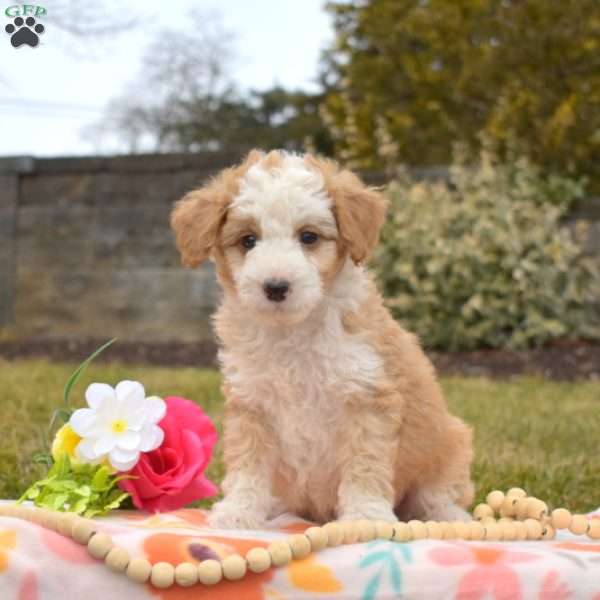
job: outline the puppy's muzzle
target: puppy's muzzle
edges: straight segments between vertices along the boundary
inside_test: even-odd
[[[263,285],[264,292],[268,300],[275,302],[281,302],[285,300],[290,290],[290,284],[288,281],[280,279],[272,279],[266,281]]]

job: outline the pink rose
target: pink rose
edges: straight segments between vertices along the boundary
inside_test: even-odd
[[[127,474],[136,478],[119,481],[119,486],[131,495],[134,504],[137,508],[153,512],[176,510],[193,501],[215,495],[219,489],[203,475],[211,457],[213,448],[217,440],[217,433],[210,419],[199,406],[188,400],[178,397],[167,397],[165,401],[167,408],[165,416],[158,424],[164,431],[165,435],[162,445],[153,451],[142,453],[139,462]]]

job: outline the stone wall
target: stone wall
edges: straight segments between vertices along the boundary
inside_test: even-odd
[[[108,158],[61,158],[51,159],[11,158],[0,159],[0,330],[15,338],[118,338],[123,340],[203,342],[211,338],[209,320],[218,292],[211,265],[192,271],[181,268],[168,223],[172,203],[212,174],[238,160],[239,156],[224,154],[204,155],[144,155]],[[581,203],[573,217],[587,220],[590,225],[586,249],[600,259],[600,198]],[[367,179],[376,182],[382,178],[372,173]]]
[[[220,154],[208,157],[200,155],[155,155],[107,158],[47,159],[0,159],[0,326],[7,326],[10,337],[77,337],[106,338],[115,336],[122,340],[164,341],[168,340],[199,341],[210,338],[209,315],[214,305],[217,289],[210,265],[194,271],[181,268],[168,223],[172,203],[212,174],[240,157]]]

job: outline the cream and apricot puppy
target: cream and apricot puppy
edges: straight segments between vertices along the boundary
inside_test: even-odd
[[[330,161],[276,151],[266,154],[254,150],[240,166],[224,171],[204,187],[190,193],[177,203],[171,218],[183,264],[194,268],[210,256],[225,294],[215,317],[226,400],[224,448],[227,473],[223,486],[225,498],[212,509],[211,525],[226,528],[257,528],[279,513],[287,510],[318,521],[334,519],[463,519],[474,494],[469,472],[472,458],[471,430],[459,419],[450,415],[431,364],[423,353],[415,336],[401,328],[388,313],[375,286],[363,265],[377,243],[386,208],[384,197]]]

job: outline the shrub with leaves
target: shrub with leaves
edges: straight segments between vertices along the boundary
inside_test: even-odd
[[[450,170],[448,182],[415,182],[403,173],[389,186],[390,212],[374,264],[376,273],[393,314],[419,335],[426,346],[452,350],[485,347],[522,348],[542,344],[553,338],[600,338],[597,304],[600,297],[600,277],[591,260],[583,256],[577,237],[561,221],[572,201],[583,194],[583,182],[556,177],[543,177],[537,169],[523,159],[500,165],[489,151],[483,151],[478,166],[468,166],[459,152]]]

